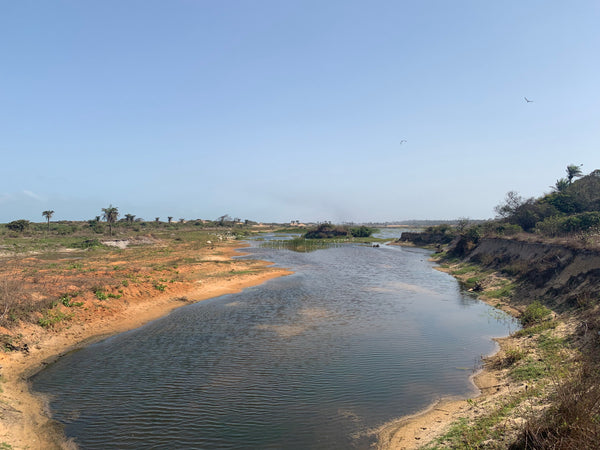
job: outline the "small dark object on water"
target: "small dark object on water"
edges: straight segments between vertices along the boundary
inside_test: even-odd
[[[378,248],[381,246],[378,244],[372,244],[372,247],[374,248]]]

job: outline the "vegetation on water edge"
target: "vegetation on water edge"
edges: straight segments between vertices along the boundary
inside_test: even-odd
[[[377,229],[364,226],[351,227],[344,225],[335,225],[328,223],[323,223],[309,229],[303,236],[306,239],[326,239],[346,237],[363,238],[369,238]]]

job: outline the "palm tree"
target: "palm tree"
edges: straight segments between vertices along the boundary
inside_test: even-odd
[[[42,214],[45,218],[46,217],[48,225],[48,232],[50,229],[49,224],[50,220],[54,213],[54,211],[52,210],[46,210],[48,211],[43,211]]]
[[[171,224],[172,222],[173,217],[172,216],[168,216],[168,223]]]
[[[129,214],[125,214],[125,218],[128,223],[133,223],[135,218],[135,215]]]
[[[554,192],[563,192],[566,190],[570,183],[570,181],[565,178],[561,178],[556,181],[556,182],[554,186],[550,186],[556,191]]]
[[[112,237],[112,224],[117,220],[119,213],[118,214],[118,209],[117,207],[113,207],[111,203],[108,208],[102,208],[103,213],[103,217],[107,222],[109,226],[110,234]]]
[[[582,172],[580,168],[582,165],[578,166],[573,164],[569,165],[568,165],[566,169],[568,182],[570,184],[572,183],[572,179],[576,177],[580,177],[582,176]]]

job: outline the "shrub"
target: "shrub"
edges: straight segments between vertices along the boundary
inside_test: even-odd
[[[350,232],[353,237],[361,238],[370,237],[375,231],[375,229],[364,226],[359,226],[361,227],[354,227],[350,228]]]
[[[98,300],[106,300],[108,299],[108,295],[101,289],[96,289],[98,288],[94,289],[93,288],[94,293]]]
[[[537,300],[532,303],[528,305],[525,311],[522,315],[520,319],[521,323],[524,327],[527,327],[538,324],[546,320],[550,315],[551,311]]]
[[[338,226],[333,225],[328,223],[323,223],[314,228],[307,231],[303,237],[306,239],[323,239],[337,237],[348,236],[349,231],[346,227]]]
[[[30,222],[27,220],[22,219],[14,221],[13,221],[7,224],[6,226],[9,230],[18,232],[22,232],[29,228]]]

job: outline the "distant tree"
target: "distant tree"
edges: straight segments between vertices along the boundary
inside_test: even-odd
[[[48,232],[50,229],[49,222],[54,213],[54,211],[52,210],[46,210],[48,211],[43,211],[42,214],[47,220]]]
[[[458,219],[456,226],[456,229],[460,235],[461,234],[469,227],[470,222],[469,218],[463,217],[462,217]]]
[[[217,220],[219,226],[224,226],[226,221],[231,221],[231,217],[227,214],[220,216]]]
[[[168,223],[170,224],[172,221],[173,217],[172,216],[168,216]]]
[[[556,181],[555,186],[551,186],[554,191],[559,193],[564,192],[570,184],[569,180],[565,178],[561,178]]]
[[[155,220],[156,223],[159,223],[160,219],[159,217],[156,217]]]
[[[117,220],[119,214],[118,212],[118,208],[111,205],[110,204],[108,208],[102,208],[103,214],[103,218],[105,219],[109,226],[109,230],[111,237],[112,235],[112,227],[113,223]]]
[[[520,206],[524,203],[524,199],[515,191],[509,191],[506,195],[504,202],[496,206],[494,209],[498,216],[502,218],[507,218],[514,214]]]
[[[125,214],[125,218],[128,223],[133,223],[135,218],[135,215],[129,214]]]
[[[13,221],[9,223],[6,225],[9,230],[13,231],[22,232],[26,230],[29,226],[30,222],[27,220],[21,219],[19,220]]]
[[[179,223],[183,224],[184,222],[185,224],[185,219],[184,218],[180,218],[179,221]]]
[[[582,172],[580,167],[583,165],[578,166],[573,164],[567,166],[566,170],[568,182],[570,185],[572,182],[573,178],[582,176]]]

